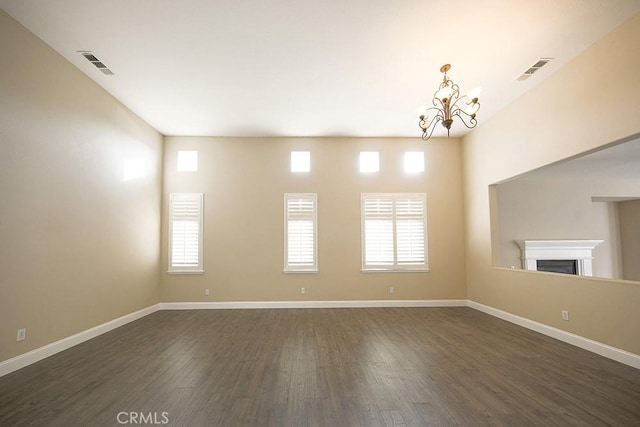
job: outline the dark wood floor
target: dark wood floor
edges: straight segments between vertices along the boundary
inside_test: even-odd
[[[176,426],[310,426],[497,425],[512,426],[533,425],[556,426],[585,425],[640,426],[640,371],[508,323],[469,308],[379,308],[373,309],[305,309],[160,311],[0,379],[0,426],[118,426],[118,421],[155,423]]]

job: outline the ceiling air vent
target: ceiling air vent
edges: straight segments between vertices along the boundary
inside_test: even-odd
[[[79,53],[104,74],[107,75],[114,75],[114,73],[90,51],[78,51]]]
[[[554,58],[540,58],[538,61],[525,71],[522,75],[517,78],[517,81],[522,81],[526,80],[530,77],[541,68],[551,61]]]

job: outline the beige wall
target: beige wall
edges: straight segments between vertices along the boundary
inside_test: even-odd
[[[640,92],[640,15],[636,15],[606,37],[593,45],[571,62],[465,137],[463,144],[468,298],[474,301],[635,353],[640,355],[640,285],[636,283],[496,268],[492,267],[489,185],[553,162],[640,133],[640,97],[628,95]],[[561,322],[560,313],[563,308],[570,311],[571,322]]]
[[[617,203],[613,202],[592,202],[592,196],[610,196],[617,195],[627,187],[625,181],[611,179],[595,181],[586,177],[541,176],[536,174],[531,176],[523,176],[496,186],[498,199],[498,229],[500,244],[493,249],[499,251],[501,262],[498,266],[522,268],[521,251],[515,241],[522,240],[532,240],[593,239],[604,241],[593,250],[593,276],[619,279],[623,278]]]
[[[632,200],[618,203],[618,208],[620,223],[621,244],[623,260],[624,277],[630,280],[635,280],[640,281],[640,200]]]
[[[143,122],[72,65],[0,10],[0,237],[0,362],[158,302],[158,269],[162,140],[160,135]],[[122,181],[123,161],[130,158],[140,159],[148,170],[143,178],[127,182]],[[16,343],[17,328],[27,328],[27,340]]]
[[[163,226],[161,297],[164,302],[189,301],[246,301],[413,299],[465,299],[465,287],[461,157],[460,140],[436,140],[425,143],[419,139],[333,138],[229,139],[221,138],[167,137],[165,141],[164,221]],[[431,271],[427,273],[361,273],[360,196],[361,192],[425,192],[427,196],[429,258]],[[205,192],[204,251],[205,275],[167,275],[167,199],[170,192]],[[283,274],[283,194],[288,192],[315,192],[318,196],[318,220],[319,274]],[[405,175],[401,168],[404,151],[425,151],[426,173],[417,175]],[[381,151],[381,173],[363,176],[357,171],[359,151]],[[289,159],[291,150],[310,150],[312,158],[312,172],[307,175],[289,173]],[[196,173],[176,172],[177,150],[198,149],[200,170]],[[389,286],[395,287],[395,294],[389,295]],[[300,295],[300,287],[306,287],[306,295]],[[206,288],[212,290],[209,297],[204,292]]]

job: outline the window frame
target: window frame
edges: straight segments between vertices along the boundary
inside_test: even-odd
[[[317,202],[317,193],[284,193],[284,266],[283,273],[318,273],[318,239]],[[292,199],[303,199],[312,200],[313,206],[313,210],[311,215],[311,219],[313,224],[313,264],[304,266],[295,264],[290,264],[289,259],[289,223],[290,219],[289,202]]]
[[[386,272],[429,272],[428,246],[427,209],[427,204],[426,193],[361,193],[361,272],[365,273]],[[391,225],[393,244],[393,262],[389,264],[379,265],[367,265],[366,240],[366,223],[365,200],[375,200],[373,199],[388,200],[392,201]],[[422,203],[422,214],[424,258],[424,262],[419,264],[399,264],[398,259],[398,240],[397,202],[401,200],[420,200]]]
[[[169,193],[169,199],[168,246],[168,274],[200,274],[204,273],[203,260],[203,239],[204,193]],[[173,257],[174,247],[173,243],[174,231],[174,222],[176,219],[174,213],[174,204],[180,200],[185,201],[197,202],[198,210],[197,215],[187,215],[181,220],[189,220],[198,222],[198,260],[197,265],[190,266],[173,264]]]

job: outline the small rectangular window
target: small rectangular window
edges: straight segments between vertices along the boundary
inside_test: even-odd
[[[177,158],[177,170],[180,171],[193,172],[198,171],[198,151],[191,150],[189,151],[184,151],[180,150],[182,151],[178,151]]]
[[[426,223],[426,197],[424,193],[404,193],[388,194],[375,193],[371,194],[362,194],[362,271],[428,271],[427,252]]]
[[[203,193],[170,193],[169,217],[169,273],[203,273],[202,252],[203,218]]]
[[[285,263],[284,272],[318,272],[317,257],[317,194],[296,194],[286,193],[285,198]]]
[[[291,172],[310,172],[310,151],[291,151]]]
[[[424,172],[424,152],[404,152],[404,169],[405,173],[417,173]]]
[[[361,173],[374,173],[379,172],[379,152],[360,152],[359,161],[359,169]]]

